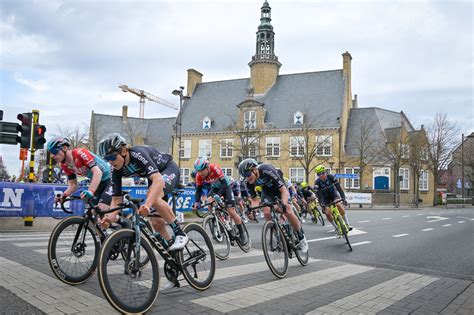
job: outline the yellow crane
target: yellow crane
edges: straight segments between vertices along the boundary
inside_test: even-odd
[[[143,90],[128,87],[127,85],[120,85],[119,88],[124,92],[129,92],[138,96],[140,99],[139,118],[144,118],[144,110],[145,100],[147,100],[155,102],[173,109],[178,110],[179,108],[178,106],[172,103],[161,98],[151,94]]]

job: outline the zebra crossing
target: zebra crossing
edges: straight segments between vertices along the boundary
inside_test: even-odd
[[[421,310],[428,305],[433,308],[437,301],[424,301],[423,296],[431,294],[437,290],[444,291],[457,283],[460,294],[469,284],[459,280],[360,265],[310,258],[308,265],[301,267],[296,259],[291,259],[289,271],[286,278],[278,280],[271,274],[260,249],[254,249],[246,254],[233,246],[229,259],[225,261],[218,261],[214,282],[208,290],[201,292],[196,291],[181,280],[182,287],[161,292],[150,313],[176,313],[170,306],[187,313],[206,313],[219,314],[231,312],[246,313],[271,313],[326,314],[357,313],[372,314],[390,312],[401,313],[404,306],[407,312],[412,312],[416,305]],[[102,295],[92,294],[87,286],[75,287],[63,284],[54,277],[6,258],[0,256],[0,284],[40,310],[48,314],[71,313],[88,313],[115,314],[113,310]],[[0,246],[7,245],[17,248],[19,252],[33,252],[44,259],[50,233],[26,233],[22,234],[0,233]],[[439,304],[439,311],[448,306]],[[61,248],[60,251],[67,252],[68,248]],[[17,273],[23,277],[14,277]]]

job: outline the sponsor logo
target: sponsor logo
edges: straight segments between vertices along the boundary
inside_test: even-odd
[[[21,205],[21,201],[24,190],[23,188],[9,188],[5,187],[4,189],[3,187],[3,200],[0,204],[1,207],[0,210],[13,211],[22,211]],[[7,207],[5,208],[2,207]]]

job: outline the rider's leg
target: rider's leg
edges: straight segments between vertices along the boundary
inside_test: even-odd
[[[331,209],[328,207],[324,207],[324,209],[326,216],[328,220],[333,226],[335,229],[336,231],[337,229],[337,227],[334,221],[334,218],[333,218]]]

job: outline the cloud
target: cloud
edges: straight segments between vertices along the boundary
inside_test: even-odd
[[[14,80],[19,83],[31,88],[32,89],[40,92],[48,90],[49,88],[45,80],[34,80],[26,79],[20,74],[15,72],[14,76]]]

